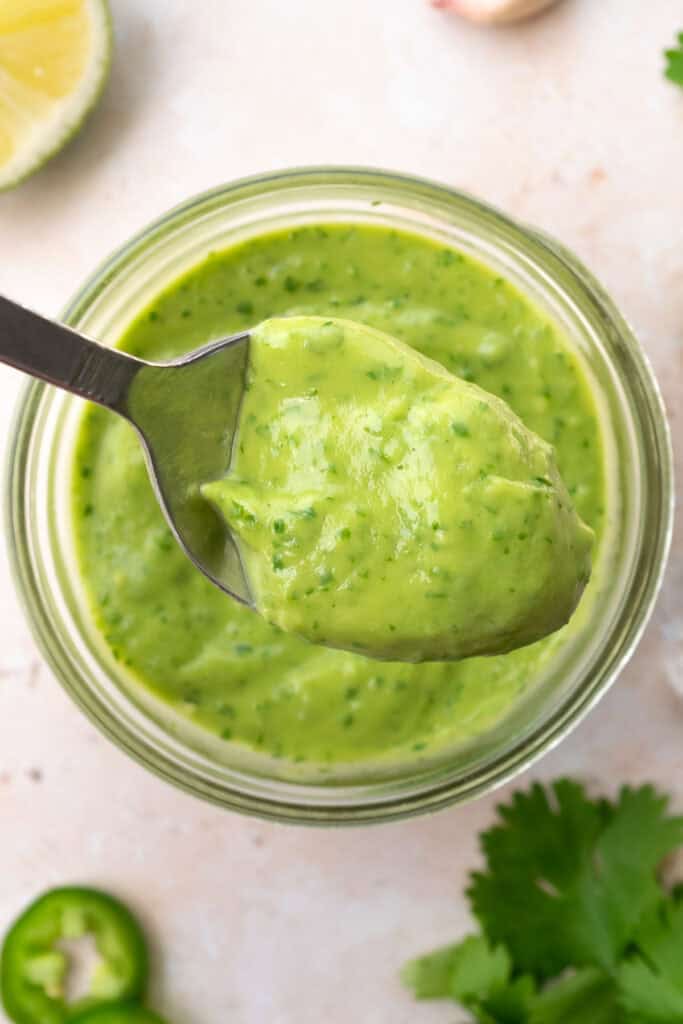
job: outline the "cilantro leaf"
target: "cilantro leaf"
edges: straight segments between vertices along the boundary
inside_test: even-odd
[[[522,975],[509,982],[506,986],[492,992],[481,1008],[484,1014],[488,1014],[488,1018],[492,1024],[529,1024],[530,1019],[529,1013],[534,1003],[536,988],[534,980],[528,975]],[[480,1016],[481,1020],[488,1024],[486,1018]]]
[[[438,999],[451,998],[451,975],[454,970],[460,956],[461,943],[456,943],[442,948],[406,963],[401,972],[401,978],[406,987],[410,988],[417,999]]]
[[[683,87],[683,32],[680,32],[677,38],[678,47],[665,51],[666,64],[665,71],[665,76],[673,82]]]
[[[492,947],[483,936],[469,936],[459,943],[445,947],[431,954],[414,960],[407,964],[402,973],[402,979],[418,999],[451,998],[470,1011],[480,1024],[527,1024],[529,1007],[534,994],[534,984],[531,978],[524,976],[511,981],[512,967],[510,956],[502,946]]]
[[[403,968],[402,979],[418,999],[449,998],[464,1002],[471,998],[481,1000],[489,995],[491,991],[508,983],[511,971],[511,962],[507,951],[501,946],[492,948],[483,936],[469,936],[460,942],[446,947],[410,962]]]
[[[636,938],[639,955],[621,965],[618,976],[619,980],[620,1002],[626,1014],[626,1019],[635,1024],[683,1024],[683,903],[668,903],[662,905],[644,921]]]
[[[501,946],[492,947],[483,936],[470,936],[461,943],[451,972],[450,991],[452,998],[466,1006],[486,1002],[492,993],[505,987],[509,980],[512,968],[510,957],[506,950]]]
[[[667,800],[647,785],[637,790],[623,788],[616,804],[589,800],[580,783],[561,779],[548,790],[536,783],[528,793],[515,793],[511,803],[498,809],[502,821],[480,837],[488,869],[473,875],[468,893],[472,907],[491,943],[503,944],[510,952],[517,971],[530,972],[541,979],[555,976],[568,967],[595,966],[611,971],[634,936],[640,919],[662,900],[654,871],[664,856],[683,841],[683,820],[666,817]]]
[[[617,1001],[617,991],[613,980],[598,968],[583,968],[578,971],[549,986],[534,1002],[529,1018],[529,1024],[575,1024],[580,1021],[590,1021],[590,1024],[621,1024],[622,1020]]]

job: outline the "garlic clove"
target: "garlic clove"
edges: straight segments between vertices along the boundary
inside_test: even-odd
[[[431,0],[434,7],[448,9],[471,21],[483,24],[493,24],[510,22],[530,17],[557,2],[557,0]]]

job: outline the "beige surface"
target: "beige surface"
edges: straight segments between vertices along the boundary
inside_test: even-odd
[[[680,0],[568,0],[541,21],[498,33],[471,28],[417,0],[201,0],[112,0],[119,43],[114,75],[104,106],[84,137],[36,179],[0,200],[0,290],[54,314],[98,261],[151,218],[192,193],[242,174],[295,164],[338,162],[378,165],[424,174],[471,190],[558,235],[601,277],[636,327],[662,381],[678,446],[678,475],[683,482],[683,94],[662,80],[660,51],[683,25]],[[447,1006],[412,1006],[395,981],[402,959],[462,932],[468,921],[459,893],[476,856],[476,831],[490,820],[494,798],[428,819],[376,829],[324,833],[264,825],[206,807],[148,775],[98,735],[42,668],[19,611],[6,568],[0,566],[0,927],[41,888],[71,880],[95,882],[122,893],[139,908],[163,954],[157,970],[159,1002],[176,1024],[422,1024],[455,1019]],[[683,705],[666,682],[683,676],[683,551],[679,529],[677,550],[656,617],[628,670],[590,718],[533,775],[580,773],[611,789],[620,780],[652,779],[671,788],[683,807]],[[7,370],[0,373],[0,416],[5,435],[19,380]]]

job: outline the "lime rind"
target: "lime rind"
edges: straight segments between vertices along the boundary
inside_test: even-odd
[[[33,126],[17,151],[0,170],[0,192],[13,188],[35,173],[62,150],[79,134],[87,119],[100,100],[109,76],[113,51],[113,26],[108,0],[86,0],[86,7],[92,19],[92,49],[85,72],[77,87],[68,95],[52,105],[52,109],[46,118],[35,118]],[[3,70],[0,66],[0,87],[2,86]]]

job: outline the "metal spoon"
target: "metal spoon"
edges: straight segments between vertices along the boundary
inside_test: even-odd
[[[199,494],[199,485],[224,475],[228,470],[244,384],[250,334],[244,332],[207,345],[167,364],[150,363],[117,350],[104,347],[64,325],[52,321],[0,296],[0,361],[109,409],[133,424],[144,449],[149,474],[159,502],[173,534],[189,558],[211,581],[243,604],[254,604],[236,546],[227,525]]]

